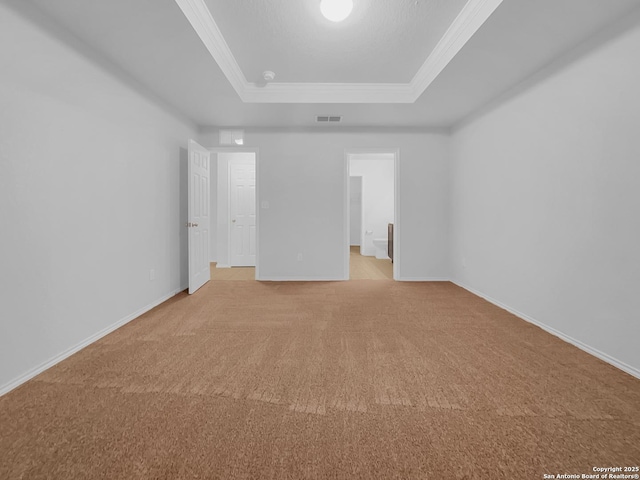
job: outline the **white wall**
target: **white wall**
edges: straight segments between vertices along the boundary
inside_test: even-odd
[[[331,130],[319,128],[312,130],[245,130],[245,146],[259,148],[257,156],[259,201],[269,201],[270,209],[258,209],[259,236],[258,243],[259,279],[337,280],[345,278],[344,259],[346,246],[345,217],[346,174],[345,149],[400,149],[400,217],[396,222],[401,230],[399,266],[401,279],[448,278],[448,210],[449,192],[448,139],[446,134],[417,132]],[[217,130],[203,137],[204,146],[217,146]],[[299,253],[304,257],[302,261],[296,260]]]
[[[381,155],[362,158],[367,156],[357,154],[358,158],[350,158],[350,174],[362,177],[362,199],[363,217],[361,255],[374,256],[377,250],[373,244],[373,238],[388,238],[388,223],[394,223],[394,162],[393,155]]]
[[[48,30],[46,24],[38,26],[0,2],[0,222],[0,392],[6,391],[26,376],[103,331],[186,286],[186,229],[181,227],[186,220],[186,198],[182,189],[186,184],[186,139],[196,135],[194,128],[166,112],[100,66]],[[155,269],[156,281],[150,281],[150,269]]]
[[[629,371],[640,374],[640,256],[637,249],[640,244],[640,86],[640,27],[636,26],[460,130],[453,137],[452,265],[454,279],[522,314],[590,347]]]

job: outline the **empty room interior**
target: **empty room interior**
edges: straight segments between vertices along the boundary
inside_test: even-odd
[[[0,0],[0,479],[189,479],[459,479],[640,478],[640,61],[640,2],[636,0],[282,0]]]

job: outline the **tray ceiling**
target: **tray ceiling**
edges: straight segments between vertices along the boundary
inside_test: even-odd
[[[285,83],[409,83],[466,3],[466,0],[407,0],[390,1],[355,0],[353,14],[341,23],[327,21],[320,13],[318,0],[279,0],[236,0],[232,2],[204,0],[242,72],[248,82],[260,82],[264,70],[277,71],[277,81]]]
[[[42,28],[52,40],[64,43],[156,103],[202,127],[211,126],[274,128],[402,128],[448,128],[482,112],[530,85],[533,80],[549,75],[628,29],[640,25],[640,3],[635,0],[509,0],[502,3],[435,76],[429,80],[429,86],[414,103],[358,103],[354,98],[363,98],[362,89],[355,83],[353,99],[343,90],[342,100],[331,103],[244,102],[227,73],[214,58],[180,8],[176,0],[11,0],[8,4]],[[315,115],[340,115],[344,117],[339,127],[319,126],[315,121]],[[252,84],[247,80],[248,90],[242,94],[252,96]],[[293,84],[284,83],[284,95]],[[218,0],[229,4],[234,0]],[[266,4],[278,0],[263,0]]]
[[[237,0],[229,3],[212,0],[175,0],[242,100],[251,103],[413,103],[500,4],[503,0],[403,0],[392,2],[369,0],[356,0],[353,14],[343,22],[336,24],[323,18],[319,9],[319,0]],[[274,71],[277,76],[276,82],[265,84],[260,75],[266,70]]]

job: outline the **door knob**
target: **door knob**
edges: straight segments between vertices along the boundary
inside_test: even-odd
[[[236,223],[236,219],[234,219],[233,218],[232,223]]]

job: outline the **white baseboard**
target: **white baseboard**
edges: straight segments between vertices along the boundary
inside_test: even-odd
[[[322,277],[269,277],[267,278],[257,278],[258,281],[279,281],[283,282],[292,281],[349,281],[351,278]],[[443,277],[400,277],[395,281],[406,282],[446,282],[451,281],[447,278]]]
[[[303,277],[305,276],[297,277],[270,277],[256,278],[257,281],[275,281],[282,282],[305,281],[313,282],[316,281],[327,282],[344,281],[349,280],[344,278],[330,277]]]
[[[449,282],[450,280],[449,278],[441,277],[409,277],[401,276],[395,280],[398,280],[396,281],[409,282]]]
[[[84,340],[40,365],[33,368],[26,373],[5,384],[0,387],[0,396],[2,396],[55,365],[105,336],[159,305],[184,290],[182,288],[164,296],[148,305],[129,315]]]
[[[537,326],[549,333],[604,361],[625,372],[639,379],[640,379],[640,370],[590,346],[531,317],[510,307],[499,301],[475,289],[455,280],[451,280],[451,282],[501,308],[526,321]]]

